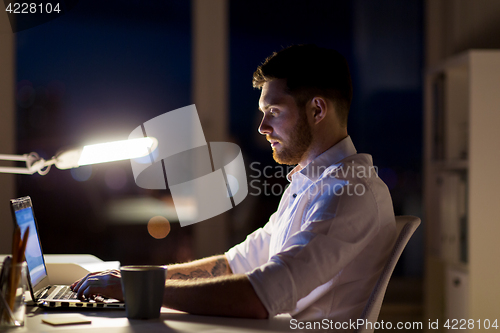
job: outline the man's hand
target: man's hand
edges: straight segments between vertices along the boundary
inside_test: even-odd
[[[121,275],[119,270],[109,270],[105,271],[99,272],[89,274],[83,278],[73,283],[70,287],[73,291],[77,293],[79,299],[93,299],[98,296],[102,296],[108,298],[123,300],[122,288],[121,285]]]

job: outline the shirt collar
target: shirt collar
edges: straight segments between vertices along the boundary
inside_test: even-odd
[[[292,182],[292,177],[295,173],[299,173],[307,177],[312,181],[316,181],[322,173],[327,168],[332,165],[340,161],[349,156],[356,154],[357,152],[351,139],[349,135],[321,154],[316,157],[316,158],[303,168],[299,164],[287,175],[287,179]]]

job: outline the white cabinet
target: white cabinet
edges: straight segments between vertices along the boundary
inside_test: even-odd
[[[425,244],[426,256],[425,289],[425,317],[432,320],[449,318],[482,320],[487,319],[497,319],[500,313],[500,119],[500,50],[472,50],[447,60],[438,66],[428,69],[425,76],[424,165]]]

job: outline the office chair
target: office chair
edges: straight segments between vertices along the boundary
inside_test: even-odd
[[[396,224],[398,235],[398,237],[388,260],[379,278],[376,283],[371,295],[360,318],[364,320],[373,323],[377,322],[382,304],[388,284],[394,269],[406,245],[416,229],[420,224],[420,218],[412,216],[396,216]],[[355,332],[360,333],[371,333],[375,330],[366,328],[366,325],[364,325]]]

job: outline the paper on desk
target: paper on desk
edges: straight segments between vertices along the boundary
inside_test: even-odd
[[[107,262],[93,263],[81,263],[80,266],[83,266],[82,267],[90,272],[95,272],[107,270],[112,269],[119,269],[120,267],[120,262],[118,261],[105,261]]]
[[[42,319],[42,322],[55,326],[64,325],[87,324],[89,324],[92,322],[86,316],[79,314],[54,314],[52,315],[44,315]]]
[[[93,255],[87,254],[45,254],[44,257],[46,263],[75,263],[79,264],[81,263],[85,263],[104,262],[97,257]]]

